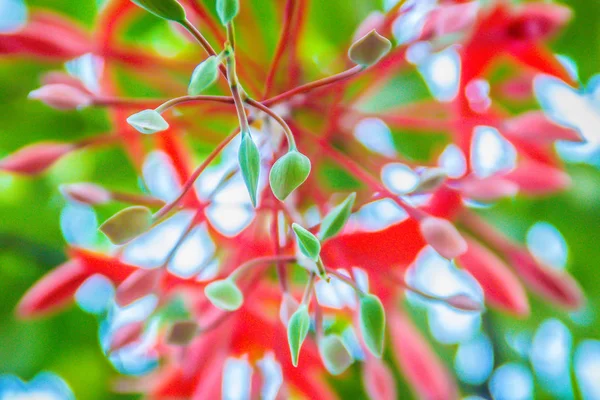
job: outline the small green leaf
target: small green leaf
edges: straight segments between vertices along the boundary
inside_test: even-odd
[[[319,259],[321,247],[319,239],[310,232],[301,226],[293,222],[292,227],[297,237],[299,246],[302,253],[316,262]]]
[[[165,119],[157,111],[152,109],[148,109],[132,115],[127,119],[127,123],[137,130],[139,132],[145,134],[152,134],[158,132],[163,131],[169,128],[169,125]]]
[[[307,307],[306,305],[302,304],[296,311],[289,320],[287,332],[288,334],[288,339],[293,365],[297,367],[298,363],[299,354],[302,344],[308,333],[310,325],[310,318]]]
[[[283,201],[308,178],[311,170],[311,166],[310,159],[296,150],[291,150],[276,162],[271,169],[269,178],[271,188],[274,194],[279,200]]]
[[[353,358],[346,346],[339,336],[335,335],[327,335],[319,341],[319,353],[327,370],[333,375],[338,375],[345,371],[353,362]]]
[[[356,197],[356,193],[352,193],[339,205],[329,212],[327,216],[322,220],[320,231],[320,238],[323,240],[334,236],[341,231],[350,216]]]
[[[113,243],[119,245],[126,243],[145,232],[151,227],[153,220],[152,213],[148,208],[141,206],[131,206],[117,213],[104,222],[99,228],[109,239]]]
[[[260,170],[260,156],[259,151],[250,134],[246,132],[242,132],[241,144],[239,150],[238,159],[243,178],[251,199],[253,206],[256,207],[258,186]]]
[[[235,18],[239,11],[239,0],[217,0],[216,6],[218,15],[220,20],[223,25],[227,25]]]
[[[135,4],[153,14],[161,18],[178,22],[182,22],[186,20],[186,16],[184,8],[175,0],[130,0]]]
[[[206,296],[213,305],[221,309],[228,311],[234,311],[238,309],[242,306],[244,299],[243,294],[237,285],[229,279],[215,281],[207,285],[204,290]]]
[[[368,293],[360,298],[360,326],[363,338],[367,347],[374,356],[381,357],[383,353],[385,334],[385,312],[382,304],[378,297]]]
[[[190,83],[188,89],[188,94],[192,96],[196,96],[200,94],[214,83],[218,78],[218,72],[219,63],[216,56],[210,56],[196,67],[192,74]]]
[[[376,30],[373,30],[352,44],[348,52],[349,58],[355,63],[362,66],[367,67],[374,64],[387,54],[388,54],[392,47],[391,42],[386,38],[380,35]]]

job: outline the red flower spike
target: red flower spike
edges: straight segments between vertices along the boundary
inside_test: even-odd
[[[583,141],[582,136],[574,129],[563,127],[552,122],[548,119],[542,111],[530,111],[505,121],[504,124],[505,128],[504,135],[515,137],[526,141],[537,142],[547,142],[551,143],[555,141],[562,140],[577,142]]]
[[[517,278],[504,263],[495,255],[490,251],[474,240],[468,239],[468,248],[467,252],[458,258],[459,265],[466,269],[477,281],[483,289],[486,302],[492,306],[520,316],[524,316],[529,314],[529,306],[526,294],[521,284]]]
[[[396,382],[392,373],[387,365],[381,360],[375,357],[368,357],[363,366],[362,375],[363,384],[370,399],[385,400],[393,400],[397,399]]]
[[[450,400],[459,398],[456,386],[449,373],[433,352],[429,345],[403,312],[399,311],[388,312],[388,324],[390,331],[390,337],[395,351],[394,353],[400,368],[414,389],[418,398],[429,399],[441,399]]]
[[[145,296],[153,293],[158,287],[159,281],[164,272],[161,268],[155,269],[140,269],[134,272],[117,287],[115,298],[116,302],[119,306],[124,307]]]
[[[463,196],[469,199],[484,201],[492,201],[507,197],[514,197],[519,191],[519,186],[514,182],[510,180],[495,176],[493,176],[488,178],[480,179],[473,177],[462,179],[457,186],[457,188]]]
[[[507,256],[510,263],[515,269],[521,278],[536,292],[545,298],[569,310],[575,310],[581,307],[584,302],[584,297],[581,289],[575,280],[569,274],[543,266],[539,263],[525,250],[513,250]]]
[[[448,220],[434,217],[425,217],[420,223],[420,231],[427,243],[437,251],[442,256],[448,259],[454,259],[467,251],[467,244],[456,228]]]
[[[112,352],[120,349],[130,344],[140,340],[140,337],[144,330],[144,322],[141,321],[137,322],[130,323],[118,329],[112,336],[108,350]]]
[[[480,6],[478,1],[471,1],[457,4],[442,5],[434,9],[427,18],[421,34],[421,40],[437,37],[462,31],[475,23]]]
[[[36,175],[41,173],[50,167],[62,157],[74,150],[75,146],[70,144],[52,143],[36,143],[23,148],[5,158],[0,161],[0,171],[11,172],[24,175]]]
[[[57,311],[71,303],[75,293],[79,287],[89,276],[83,265],[78,260],[70,260],[56,268],[34,284],[22,298],[17,307],[17,315],[22,318],[40,317]]]

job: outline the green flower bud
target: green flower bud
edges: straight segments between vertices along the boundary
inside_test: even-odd
[[[298,363],[299,354],[302,344],[308,333],[310,325],[310,318],[307,306],[302,304],[291,317],[288,323],[288,327],[287,331],[288,335],[288,339],[293,365],[297,367]]]
[[[320,242],[313,234],[301,226],[293,222],[292,227],[296,235],[301,252],[307,257],[311,258],[315,262],[319,260],[321,247]]]
[[[190,83],[188,89],[188,94],[192,96],[197,96],[214,83],[218,78],[219,68],[219,62],[216,56],[210,56],[196,67],[192,74]]]
[[[296,150],[291,150],[276,162],[271,169],[269,178],[271,188],[274,194],[279,200],[283,201],[308,178],[311,170],[311,165],[310,161],[307,157]]]
[[[356,64],[366,67],[373,65],[383,57],[388,54],[392,47],[392,45],[390,41],[376,32],[376,30],[373,30],[352,44],[348,52],[349,58]]]
[[[113,243],[119,245],[126,243],[145,232],[151,227],[153,220],[152,213],[148,208],[141,206],[131,206],[117,213],[104,222],[99,228],[108,238]]]
[[[329,212],[322,222],[320,229],[320,238],[323,240],[334,236],[341,231],[349,218],[356,198],[356,193],[352,193],[339,205]]]
[[[321,339],[319,343],[319,353],[327,370],[333,375],[338,375],[344,372],[353,362],[353,358],[346,346],[339,336],[335,335],[328,335]]]
[[[163,131],[169,128],[169,125],[165,119],[157,111],[152,109],[148,109],[132,115],[127,119],[127,123],[137,130],[139,132],[145,134],[153,134],[157,132]]]
[[[229,279],[215,281],[207,285],[204,290],[206,296],[212,304],[218,308],[228,311],[234,311],[238,309],[242,306],[244,299],[243,294],[237,285]]]
[[[385,334],[385,312],[382,304],[378,297],[368,293],[360,298],[360,326],[363,338],[367,347],[374,356],[381,357],[383,353]]]
[[[153,14],[161,18],[178,22],[182,22],[186,20],[186,15],[183,7],[175,0],[130,0],[135,4]]]
[[[242,138],[239,150],[238,159],[243,178],[251,199],[253,206],[256,207],[258,186],[260,170],[260,156],[259,151],[250,134],[246,132],[242,132]]]
[[[218,15],[220,20],[223,25],[227,25],[235,18],[239,11],[239,0],[217,0],[216,6]]]

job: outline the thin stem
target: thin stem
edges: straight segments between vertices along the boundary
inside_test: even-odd
[[[225,51],[228,79],[232,95],[236,108],[242,134],[250,134],[249,124],[240,91],[239,83],[236,71],[236,63],[234,46],[235,44],[235,33],[233,25],[231,21],[227,27],[227,34],[229,43],[226,47]]]
[[[239,131],[236,129],[225,138],[208,156],[200,166],[196,169],[185,183],[178,197],[172,202],[167,204],[163,207],[154,215],[154,219],[157,221],[165,216],[179,204],[193,186],[196,180],[200,175],[218,155],[237,135]]]
[[[249,270],[253,268],[264,264],[275,263],[279,262],[282,263],[291,263],[296,262],[297,258],[294,256],[282,256],[276,255],[274,256],[269,256],[259,257],[248,261],[244,263],[237,268],[229,275],[229,279],[235,280],[237,279]]]
[[[161,207],[165,205],[165,203],[163,200],[150,196],[142,195],[127,193],[122,192],[110,191],[111,198],[116,201],[130,204],[143,205],[151,207]]]
[[[340,82],[352,77],[363,71],[365,68],[361,66],[357,65],[341,73],[299,86],[295,88],[263,101],[262,104],[266,106],[270,106],[286,100],[296,95],[309,92],[319,88]]]
[[[284,119],[271,109],[263,104],[250,98],[246,99],[246,103],[262,111],[274,119],[283,129],[285,133],[288,143],[289,151],[296,150],[296,144],[295,139],[293,133],[291,129]]]
[[[327,272],[328,273],[334,276],[338,279],[342,281],[350,286],[357,292],[359,296],[363,296],[367,294],[358,286],[356,282],[347,276],[333,269],[329,268],[328,267]]]
[[[327,274],[326,269],[322,261],[321,257],[320,256],[316,263],[317,268],[319,276],[323,279],[328,282],[330,281],[330,279]]]
[[[263,94],[263,98],[268,96],[276,73],[280,62],[285,51],[290,38],[293,14],[297,1],[298,0],[287,0],[285,7],[283,25],[281,31],[279,42],[278,42],[273,60],[271,64],[265,81],[265,85]]]
[[[316,275],[314,272],[310,272],[309,279],[302,298],[301,304],[303,304],[307,306],[309,305],[313,289],[314,284],[316,279]]]
[[[197,96],[183,96],[171,99],[165,102],[156,108],[157,113],[163,113],[169,109],[176,106],[184,103],[193,102],[206,101],[222,103],[229,104],[234,104],[234,99],[229,96],[220,96],[202,95]]]
[[[190,233],[195,226],[195,222],[199,215],[199,212],[196,212],[192,218],[184,231],[178,239],[173,247],[168,254],[162,267],[162,268],[166,268],[175,255],[177,251],[181,246],[186,238]]]
[[[207,53],[211,56],[216,56],[217,54],[208,41],[204,37],[200,31],[187,19],[180,24],[189,31],[193,37],[198,41]],[[219,69],[222,75],[227,79],[227,72],[224,66],[220,64]]]

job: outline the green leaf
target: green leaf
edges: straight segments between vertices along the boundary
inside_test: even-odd
[[[182,22],[186,20],[186,16],[184,8],[175,0],[130,0],[135,4],[153,14],[161,18],[178,22]]]
[[[349,58],[356,64],[367,67],[374,64],[387,54],[388,54],[392,47],[391,42],[386,38],[380,35],[376,30],[373,30],[352,44],[348,52]]]
[[[147,208],[143,206],[131,206],[117,213],[104,222],[99,228],[108,238],[113,243],[119,245],[126,243],[145,232],[151,227],[153,220],[151,211]]]
[[[319,353],[327,370],[333,375],[338,375],[344,372],[353,362],[353,358],[346,346],[339,336],[335,335],[327,335],[319,341]]]
[[[356,193],[352,193],[339,205],[329,212],[327,216],[322,220],[320,231],[320,238],[323,240],[334,236],[341,231],[350,216],[356,197]]]
[[[238,309],[242,306],[244,299],[243,294],[237,285],[229,279],[215,281],[207,285],[204,290],[205,294],[211,303],[218,308],[228,311],[234,311]]]
[[[217,5],[216,3],[217,11],[220,20],[223,25],[227,25],[235,18],[239,11],[239,0],[217,0]]]
[[[318,261],[320,254],[321,247],[319,239],[310,232],[301,226],[293,222],[292,227],[296,235],[301,252],[306,256],[310,258],[314,261]]]
[[[259,151],[250,134],[242,131],[242,138],[239,150],[238,159],[243,178],[251,199],[253,206],[256,207],[259,176],[260,172],[260,156]]]
[[[297,367],[298,363],[299,354],[302,344],[308,333],[310,325],[310,318],[307,306],[302,304],[296,311],[289,320],[287,332],[288,334],[288,341],[293,365]]]
[[[307,157],[296,150],[291,150],[276,162],[271,169],[269,178],[271,188],[274,194],[279,200],[283,201],[308,178],[311,170],[311,162]]]
[[[153,134],[168,129],[169,125],[165,119],[157,111],[152,109],[148,109],[132,115],[127,119],[127,123],[141,133],[146,134]]]
[[[210,56],[196,67],[192,74],[190,83],[188,89],[188,94],[192,96],[196,96],[200,94],[214,83],[218,78],[218,70],[219,62],[216,56]]]
[[[381,357],[383,353],[385,334],[385,312],[382,304],[378,297],[368,293],[360,298],[360,326],[363,338],[367,347],[374,356]]]

